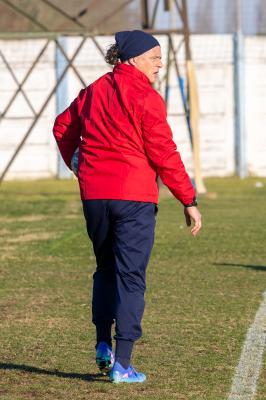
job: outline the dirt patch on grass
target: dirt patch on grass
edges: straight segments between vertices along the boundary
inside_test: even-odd
[[[2,321],[8,318],[11,315],[12,309],[13,311],[16,305],[16,301],[12,299],[12,300],[5,301],[4,303],[0,304],[0,309],[2,320]]]
[[[32,214],[34,215],[30,215],[18,217],[11,217],[3,216],[5,217],[0,217],[0,223],[18,222],[28,222],[41,221],[46,219],[47,217],[43,215],[36,215]]]
[[[51,306],[57,302],[58,298],[55,296],[42,293],[28,293],[24,288],[18,293],[14,293],[13,298],[3,299],[1,300],[0,309],[2,324],[6,324],[9,325],[14,323],[19,324],[28,325],[28,326],[36,324],[44,324],[46,328],[50,328],[62,326],[66,326],[70,323],[65,317],[57,316],[56,317],[50,316],[44,320],[45,316],[44,315]]]
[[[4,228],[2,229],[0,229],[0,237],[2,237],[6,236],[10,234],[10,231]]]
[[[24,222],[28,222],[41,221],[46,219],[47,217],[43,215],[27,215],[29,216],[25,216],[18,218],[19,221]]]
[[[0,217],[0,224],[10,223],[17,222],[37,222],[47,220],[59,220],[66,219],[66,220],[70,219],[74,219],[78,218],[82,214],[81,210],[76,209],[73,213],[73,208],[72,210],[70,206],[70,211],[69,209],[66,211],[74,214],[69,214],[68,216],[66,212],[64,215],[51,216],[47,215],[33,215],[18,217]],[[0,230],[0,236],[1,234],[1,230]],[[3,231],[5,231],[4,228]]]
[[[8,245],[9,244],[5,245],[1,245],[0,259],[3,261],[7,259],[17,259],[19,258],[14,255],[15,247],[15,246],[11,244],[12,245]]]
[[[36,233],[31,233],[20,235],[16,236],[18,237],[11,238],[7,240],[7,243],[16,243],[38,241],[46,240],[50,239],[54,239],[59,236],[54,233],[46,232],[34,232]]]
[[[81,202],[79,201],[69,201],[66,205],[66,210],[71,214],[80,214],[82,209],[81,206]]]

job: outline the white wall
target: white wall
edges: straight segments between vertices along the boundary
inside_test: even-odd
[[[25,144],[22,150],[18,155],[8,173],[5,179],[48,177],[56,174],[57,163],[56,148],[54,141],[51,135],[51,128],[55,114],[55,102],[53,97],[49,103]],[[16,148],[33,121],[33,113],[21,93],[20,93],[8,111],[4,118],[0,119],[0,174],[12,156]],[[36,113],[39,112],[44,101],[55,84],[54,58],[55,50],[54,43],[51,42],[32,73],[23,88]],[[6,41],[0,40],[0,47],[1,51],[13,70],[16,77],[19,82],[23,80],[27,72],[46,41],[47,40],[40,40]],[[17,85],[1,58],[0,59],[0,113],[2,114],[13,94],[17,89]]]
[[[196,64],[196,70],[199,89],[201,118],[200,117],[201,155],[203,176],[226,176],[234,174],[234,119],[232,48],[232,36],[194,35],[191,42],[193,57]],[[250,174],[266,176],[266,136],[262,133],[266,120],[265,102],[266,86],[266,78],[263,70],[266,56],[266,38],[246,38],[246,122],[248,146],[248,168]],[[57,150],[52,134],[53,121],[56,115],[55,97],[54,95],[7,175],[5,179],[46,177],[55,176],[57,169]],[[4,168],[19,142],[32,122],[32,112],[21,94],[12,106],[4,119],[0,120],[0,174]],[[24,86],[27,95],[32,102],[37,113],[55,84],[55,45],[51,42],[38,64],[38,68],[32,74]],[[183,159],[189,171],[192,171],[191,153],[189,140],[174,68],[172,68],[170,75],[170,99],[168,119]],[[18,80],[22,80],[46,40],[1,41],[0,43],[0,49],[12,67]],[[74,63],[85,81],[90,83],[104,73],[110,70],[91,40],[87,41]],[[17,87],[0,57],[0,112],[2,112]],[[69,103],[83,86],[71,69],[68,74],[68,90],[67,99]],[[80,42],[81,38],[68,38],[68,53],[70,57]],[[113,42],[112,36],[98,39],[104,49]],[[182,51],[178,54],[181,70],[184,75],[184,55]],[[166,54],[166,37],[160,37],[165,62]],[[179,44],[180,38],[175,36],[175,46]],[[165,69],[161,71],[161,76],[165,74]],[[163,83],[161,89],[163,95],[164,89]]]
[[[226,176],[234,174],[234,133],[233,110],[233,89],[232,42],[231,36],[220,36],[202,35],[200,36],[192,36],[191,46],[193,59],[195,63],[200,103],[200,129],[201,163],[203,176]],[[192,165],[191,152],[185,120],[183,114],[181,114],[182,108],[179,90],[176,84],[176,78],[174,69],[171,70],[171,83],[169,115],[169,121],[173,129],[174,137],[177,143],[184,161],[189,171],[192,171]],[[179,59],[184,76],[184,52],[179,53]],[[177,46],[180,39],[176,38],[175,42]]]
[[[245,109],[246,113],[247,149],[248,170],[250,175],[266,176],[266,136],[265,132],[266,122],[266,75],[265,71],[266,59],[266,37],[248,37],[245,42],[246,54],[246,81],[245,85],[246,97],[246,105]]]

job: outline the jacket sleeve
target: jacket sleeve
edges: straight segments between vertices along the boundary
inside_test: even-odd
[[[172,131],[166,119],[166,107],[164,101],[158,93],[154,93],[146,98],[142,120],[142,128],[144,144],[147,156],[150,159],[162,181],[179,201],[185,205],[191,203],[195,196],[195,191],[190,180],[173,139]]]
[[[79,94],[79,95],[70,105],[67,109],[57,116],[54,125],[53,129],[53,133],[57,143],[60,152],[63,159],[67,166],[71,169],[71,160],[75,150],[79,146],[81,134],[81,123],[80,119],[79,112],[81,105],[84,100],[85,96],[85,90],[83,89]]]

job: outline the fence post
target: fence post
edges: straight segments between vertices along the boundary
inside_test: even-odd
[[[234,101],[235,107],[234,111],[235,131],[235,173],[241,178],[245,178],[247,175],[247,148],[246,143],[247,139],[246,135],[245,114],[245,38],[242,32],[241,13],[241,1],[238,0],[238,28],[233,37],[233,49],[234,71]]]
[[[57,115],[66,109],[69,104],[68,97],[68,74],[66,74],[62,81],[58,86],[56,93],[56,113]],[[55,69],[56,67],[56,80],[58,80],[63,71],[66,67],[68,63],[58,46],[56,46]],[[60,179],[68,179],[72,178],[72,173],[65,164],[58,150],[57,173],[57,177]],[[67,37],[58,37],[58,41],[65,51],[67,52]]]

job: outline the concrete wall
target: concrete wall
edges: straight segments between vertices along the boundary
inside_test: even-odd
[[[196,70],[200,102],[200,129],[201,163],[203,176],[226,176],[234,174],[234,144],[233,87],[232,42],[231,36],[210,36],[193,36],[191,43],[193,58],[196,65]],[[181,113],[182,109],[180,93],[176,83],[176,78],[174,69],[172,69],[171,74],[170,102],[169,113],[169,121],[173,129],[174,137],[182,155],[183,159],[190,172],[192,170],[191,149],[184,117]],[[181,64],[181,71],[184,70],[184,55],[182,51],[179,56],[179,60]],[[175,39],[176,45],[178,44],[178,39]]]
[[[245,43],[246,51],[246,80],[245,84],[246,98],[246,105],[245,109],[246,115],[247,145],[247,150],[248,170],[250,175],[266,176],[266,137],[265,133],[266,121],[266,76],[265,72],[266,58],[266,37],[260,37],[256,38],[252,37],[247,38]]]
[[[55,101],[53,97],[38,122],[28,140],[9,171],[6,178],[27,178],[48,177],[56,174],[57,157],[55,144],[51,134],[51,128],[55,114]],[[6,114],[4,118],[0,119],[0,174],[2,172],[14,152],[16,147],[26,132],[33,120],[33,112],[25,100],[22,94],[20,93]],[[24,90],[36,113],[38,113],[42,105],[55,83],[54,60],[55,48],[54,43],[51,42],[39,62],[36,68],[25,83]],[[6,59],[12,68],[18,81],[21,82],[32,64],[34,59],[40,51],[46,40],[24,40],[22,41],[0,41],[0,49]],[[17,85],[15,81],[0,57],[0,113],[2,114],[15,91],[17,90]]]
[[[231,36],[194,35],[192,39],[192,52],[195,63],[199,88],[201,117],[200,123],[202,168],[203,176],[228,176],[234,174],[234,120],[232,40]],[[264,105],[266,90],[266,78],[263,70],[266,54],[266,38],[246,38],[246,119],[249,174],[266,176],[266,138],[263,134],[263,126],[265,126],[266,114]],[[57,175],[57,149],[51,132],[56,112],[55,96],[53,96],[23,148],[7,175],[5,179],[47,177]],[[33,114],[21,93],[4,118],[0,120],[0,174],[33,120]],[[55,84],[55,47],[52,41],[39,62],[37,67],[25,84],[24,88],[37,113]],[[168,119],[183,159],[189,171],[192,171],[191,152],[189,140],[174,68],[172,68],[170,75],[170,100],[168,114]],[[12,67],[18,80],[22,80],[34,59],[46,40],[2,41],[0,43],[1,51]],[[85,81],[90,83],[104,73],[110,70],[90,39],[85,44],[74,63]],[[10,74],[0,57],[0,112],[2,113],[17,87]],[[68,103],[74,98],[83,86],[72,70],[68,74],[68,93],[64,94]],[[69,38],[67,44],[69,57],[73,54],[81,39],[77,38]],[[113,37],[98,38],[103,48],[112,43]],[[165,61],[166,53],[165,49],[166,37],[160,37]],[[184,74],[184,54],[180,52],[178,57]],[[175,46],[179,44],[180,38],[175,36]],[[164,95],[163,83],[160,89]],[[161,76],[166,72],[162,69]]]

